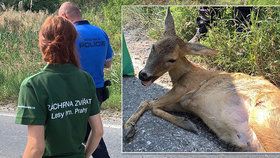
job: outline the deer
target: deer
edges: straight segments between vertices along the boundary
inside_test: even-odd
[[[165,28],[162,38],[152,45],[151,50],[144,68],[139,73],[139,78],[143,86],[149,86],[156,80],[165,73],[168,72],[172,83],[172,88],[164,95],[154,100],[141,102],[138,108],[125,123],[123,127],[125,140],[131,141],[136,131],[135,127],[138,120],[146,111],[150,110],[154,115],[188,131],[198,133],[197,127],[188,119],[184,117],[174,115],[172,112],[190,112],[196,115],[223,141],[237,147],[242,151],[255,152],[280,152],[280,89],[274,85],[263,77],[259,76],[252,76],[242,73],[231,73],[215,70],[209,70],[202,68],[191,62],[187,59],[187,55],[214,55],[219,52],[197,43],[184,42],[181,38],[176,35],[174,20],[169,7],[168,6],[165,19]]]

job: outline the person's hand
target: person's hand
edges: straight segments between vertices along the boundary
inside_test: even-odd
[[[111,60],[106,60],[104,66],[104,68],[110,68],[112,64],[112,60],[110,59]]]
[[[101,119],[100,114],[95,114],[97,115],[90,116],[89,119],[89,123],[91,127],[91,131],[90,133],[87,141],[86,144],[85,152],[86,158],[89,158],[93,152],[94,152],[98,145],[100,141],[103,134],[103,127]]]

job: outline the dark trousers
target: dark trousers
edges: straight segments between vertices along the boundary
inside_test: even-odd
[[[108,153],[106,145],[102,137],[101,139],[98,146],[92,155],[93,157],[94,158],[110,158],[109,154]],[[85,142],[87,141],[89,134],[91,130],[91,128],[88,122],[87,133],[85,138]]]
[[[109,154],[108,153],[106,145],[102,137],[101,139],[98,146],[92,155],[93,157],[94,158],[110,158]],[[101,105],[104,100],[104,95],[103,88],[97,88],[96,90],[98,101],[99,99],[100,105],[101,107]],[[85,142],[86,142],[90,133],[91,129],[90,125],[89,124],[88,122],[87,129],[87,134],[86,132]]]

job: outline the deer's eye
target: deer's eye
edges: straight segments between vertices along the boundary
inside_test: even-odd
[[[175,59],[171,59],[167,61],[171,63],[173,63],[177,61]]]

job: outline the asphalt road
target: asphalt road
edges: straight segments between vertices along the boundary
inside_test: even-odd
[[[198,134],[191,133],[153,115],[148,111],[142,116],[136,125],[136,133],[132,141],[123,143],[123,152],[140,152],[144,153],[155,152],[200,152],[212,152],[207,154],[207,155],[219,152],[224,152],[225,156],[229,156],[227,152],[232,152],[235,150],[234,147],[220,140],[202,121],[202,120],[197,117],[187,113],[178,115],[186,117],[190,119],[197,126],[198,130]],[[145,87],[141,85],[139,79],[135,78],[123,78],[123,124],[138,107],[141,101],[147,100],[151,100],[164,94],[169,90],[157,84],[153,84],[149,87]],[[261,155],[261,158],[265,156],[280,157],[278,152],[278,154],[268,155]],[[242,153],[245,157],[258,156],[251,153],[245,155]],[[223,155],[215,155],[218,157],[223,157]],[[242,157],[239,152],[238,157]]]
[[[14,123],[14,114],[0,112],[0,158],[15,158],[20,157],[24,149],[26,141],[27,130],[26,126],[22,125],[18,125]],[[112,158],[113,157],[122,157],[121,154],[121,129],[120,122],[118,122],[111,120],[106,120],[104,121],[103,121],[105,133],[104,134],[104,140],[107,145],[107,147]]]
[[[124,142],[124,146],[123,151],[130,152],[220,152],[233,151],[234,148],[220,140],[198,117],[189,114],[185,114],[181,115],[188,118],[197,126],[198,130],[198,134],[192,133],[178,127],[168,122],[153,115],[148,111],[142,116],[136,126],[137,131],[132,141],[128,143]],[[141,85],[139,79],[135,78],[124,78],[123,81],[123,122],[125,122],[132,113],[136,110],[139,105],[141,101],[148,100],[161,96],[169,90],[159,85],[154,83],[149,87],[145,87]]]
[[[232,158],[239,157],[247,158],[252,157],[260,158],[267,157],[280,157],[279,155],[273,154],[268,155],[266,154],[246,154],[246,155],[238,153],[233,155],[226,153],[201,153],[197,154],[189,153],[143,153],[145,152],[139,153],[121,153],[121,132],[120,123],[112,120],[103,120],[105,131],[104,135],[104,139],[107,145],[111,158],[184,158],[188,157],[189,158],[223,158],[228,157]],[[14,122],[14,114],[0,112],[0,158],[19,158],[25,146],[26,140],[26,126],[20,125],[16,125]]]

